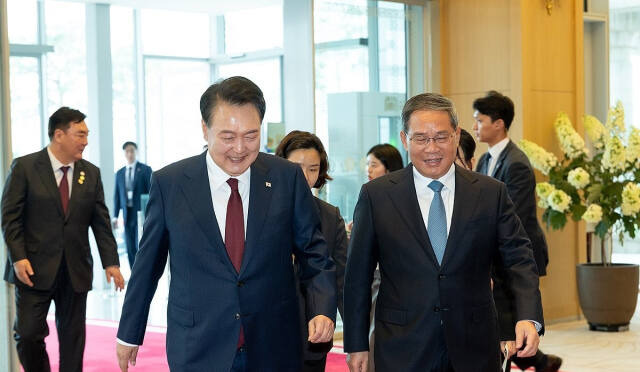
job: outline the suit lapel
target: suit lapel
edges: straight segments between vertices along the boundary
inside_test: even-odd
[[[54,172],[52,168],[51,161],[48,155],[47,149],[46,148],[41,151],[35,164],[38,173],[42,181],[45,188],[56,201],[56,205],[60,216],[64,216],[59,192],[55,177]]]
[[[454,204],[451,225],[442,262],[442,267],[447,264],[454,252],[460,237],[464,235],[464,230],[469,220],[473,215],[475,211],[480,193],[479,190],[474,190],[472,185],[478,180],[472,173],[456,166],[455,179],[455,185]]]
[[[389,181],[393,184],[388,193],[393,203],[407,227],[412,232],[422,248],[435,266],[438,266],[436,257],[430,242],[422,214],[419,205],[416,192],[413,174],[413,166],[409,165],[399,172],[394,173],[389,176]]]
[[[68,206],[67,212],[65,217],[65,221],[67,221],[72,212],[79,200],[86,191],[87,180],[85,179],[87,176],[84,161],[80,160],[75,162],[74,169],[71,181],[72,186],[71,189],[71,195]],[[78,182],[82,174],[83,177],[83,184]],[[99,182],[99,180],[89,180],[92,182]]]
[[[263,154],[259,154],[256,160],[251,166],[250,189],[249,204],[246,231],[245,248],[240,274],[245,270],[250,260],[255,253],[256,247],[259,243],[260,234],[265,222],[272,195],[270,180],[268,176],[269,169],[262,159]]]
[[[215,252],[233,274],[236,275],[233,265],[228,255],[222,238],[213,207],[210,183],[209,182],[206,160],[207,152],[205,151],[198,159],[197,165],[192,167],[188,167],[184,169],[184,177],[181,184],[182,191],[193,214],[197,222],[199,227],[208,239]]]
[[[478,166],[476,170],[476,172],[486,175],[488,170],[487,168],[488,166],[488,159],[487,161],[488,156],[488,152],[485,152],[480,158],[478,162]]]
[[[494,168],[493,172],[492,177],[497,178],[496,175],[498,175],[502,167],[504,161],[508,154],[511,150],[514,145],[511,141],[509,141],[504,149],[501,153]]]

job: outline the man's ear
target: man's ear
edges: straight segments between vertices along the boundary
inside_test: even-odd
[[[408,142],[407,144],[408,139],[406,134],[403,130],[402,132],[401,130],[400,135],[403,146],[406,151],[409,151],[408,146]]]
[[[202,126],[203,137],[206,143],[208,143],[208,128],[205,121],[203,120],[201,120],[201,128]]]
[[[492,123],[494,123],[494,124],[503,130],[506,131],[506,129],[505,124],[503,119],[498,119]]]

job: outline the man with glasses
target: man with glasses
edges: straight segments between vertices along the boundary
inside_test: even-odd
[[[543,320],[536,266],[529,247],[530,243],[509,199],[504,184],[454,165],[460,132],[452,101],[438,94],[426,93],[411,98],[402,109],[403,129],[401,138],[412,164],[401,170],[364,184],[356,207],[346,272],[344,295],[344,344],[350,371],[366,371],[368,357],[374,357],[376,369],[381,371],[494,372],[500,369],[499,344],[495,309],[490,286],[490,267],[498,256],[513,279],[510,283],[517,305],[516,341],[520,356],[531,356],[536,352]],[[368,356],[370,289],[374,268],[380,265],[381,281],[376,312],[375,356]]]
[[[474,122],[473,129],[479,141],[487,143],[490,150],[481,156],[476,170],[482,174],[494,177],[506,185],[508,194],[514,204],[515,210],[531,242],[531,246],[540,277],[546,275],[546,267],[548,263],[548,249],[545,237],[537,219],[535,193],[535,178],[533,170],[527,157],[508,137],[508,132],[514,117],[514,105],[510,98],[491,90],[486,96],[476,99],[473,104],[474,114]],[[513,298],[505,281],[506,275],[497,264],[494,274],[494,295],[499,317],[501,338],[507,345],[508,355],[515,354],[513,327]],[[519,358],[515,356],[512,360],[523,370],[534,366],[537,372],[555,372],[561,367],[562,359],[554,355],[545,355],[540,349],[533,358]]]

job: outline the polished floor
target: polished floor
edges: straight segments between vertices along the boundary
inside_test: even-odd
[[[556,354],[564,359],[561,372],[640,372],[640,306],[638,306],[629,331],[617,333],[597,332],[589,331],[585,321],[567,322],[549,325],[541,343],[541,349],[546,353]],[[115,322],[119,320],[121,307],[124,300],[124,293],[111,290],[95,290],[90,292],[88,297],[87,318],[94,320],[103,320]],[[162,327],[166,326],[166,312],[168,288],[168,280],[165,272],[160,282],[151,306],[149,325]],[[123,274],[128,279],[129,273],[127,269],[126,256],[122,256]],[[337,347],[335,351],[341,350]],[[339,341],[335,344],[340,345]]]

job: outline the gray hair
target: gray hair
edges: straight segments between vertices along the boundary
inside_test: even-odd
[[[449,116],[450,122],[454,130],[457,128],[458,124],[457,112],[452,101],[443,95],[436,93],[423,93],[410,98],[405,104],[402,111],[403,131],[408,134],[408,122],[412,114],[416,111],[445,111]]]

